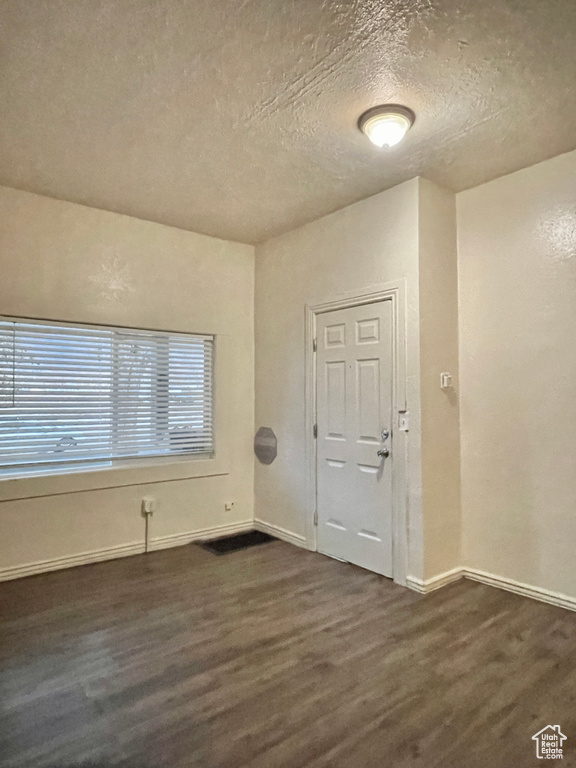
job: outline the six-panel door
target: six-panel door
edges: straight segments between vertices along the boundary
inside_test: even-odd
[[[317,419],[317,482],[318,548],[320,552],[339,558],[386,576],[392,576],[392,435],[383,440],[383,430],[392,432],[392,301],[385,300],[375,303],[319,314],[317,318],[316,397]],[[377,453],[389,449],[390,455],[386,458]]]

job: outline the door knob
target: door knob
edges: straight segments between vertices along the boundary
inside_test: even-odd
[[[389,449],[388,448],[384,448],[377,451],[377,456],[381,458],[385,458],[389,457],[390,453]]]

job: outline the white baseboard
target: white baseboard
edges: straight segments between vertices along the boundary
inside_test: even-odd
[[[228,524],[166,536],[151,538],[149,542],[149,551],[153,551],[185,545],[197,541],[208,540],[221,537],[228,536],[252,530],[255,526],[252,520]]]
[[[307,542],[305,537],[294,533],[273,524],[258,519],[254,519],[253,524],[255,529],[269,534],[282,540],[303,548],[309,549]]]
[[[569,610],[576,611],[576,597],[572,597],[568,595],[537,587],[511,579],[495,575],[482,571],[474,569],[463,569],[463,575],[468,579],[492,586],[546,603],[552,605],[561,607]]]
[[[78,566],[145,553],[145,542],[136,542],[77,554],[0,569],[0,582]],[[149,552],[184,545],[196,540],[205,540],[247,531],[254,528],[254,522],[250,520],[167,536],[158,537],[149,541]]]
[[[103,549],[80,553],[57,558],[4,568],[0,569],[0,581],[6,581],[77,566],[144,553],[145,549],[144,542],[137,542],[129,544],[115,546]]]
[[[478,582],[537,600],[544,603],[564,608],[569,610],[576,611],[576,598],[568,595],[537,587],[511,579],[475,569],[465,568],[456,568],[426,580],[421,580],[411,576],[407,577],[407,586],[420,594],[427,594],[463,577]]]
[[[467,568],[455,568],[426,580],[422,580],[411,576],[407,577],[406,584],[409,588],[421,594],[427,594],[463,577],[478,582],[576,612],[576,597],[548,590],[479,570]],[[261,520],[249,520],[166,536],[152,538],[149,543],[149,552],[185,545],[195,541],[206,540],[248,531],[253,529],[260,530],[287,542],[303,548],[309,548],[305,537]],[[0,569],[0,582],[67,568],[145,553],[144,542],[135,542],[102,549]]]
[[[421,580],[412,576],[406,577],[406,585],[411,589],[421,594],[427,594],[461,578],[464,574],[463,568],[457,567],[426,580]]]

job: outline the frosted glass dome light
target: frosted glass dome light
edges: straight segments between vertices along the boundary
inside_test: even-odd
[[[386,146],[391,147],[399,143],[403,138],[415,120],[413,111],[403,106],[390,104],[372,108],[361,116],[358,123],[360,130],[378,147]]]

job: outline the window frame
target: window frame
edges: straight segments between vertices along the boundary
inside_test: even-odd
[[[127,336],[134,332],[136,339],[147,333],[159,342],[164,334],[167,344],[170,336],[191,337],[196,340],[208,340],[211,344],[210,371],[203,373],[211,382],[210,396],[211,404],[208,416],[212,420],[211,451],[178,450],[162,452],[111,456],[107,458],[90,457],[73,459],[69,462],[33,462],[11,466],[0,464],[0,501],[16,498],[27,498],[44,494],[42,487],[45,480],[49,486],[60,478],[72,478],[72,490],[86,490],[90,488],[124,486],[142,482],[144,471],[149,482],[227,474],[228,451],[216,450],[217,443],[222,444],[219,435],[223,421],[217,413],[224,406],[222,394],[216,384],[217,355],[225,358],[223,368],[228,366],[229,351],[224,354],[223,336],[212,333],[198,333],[187,330],[173,330],[136,326],[127,327],[103,323],[48,319],[28,316],[0,315],[0,321],[36,325],[46,325],[68,329],[104,330]],[[39,492],[25,491],[20,487],[15,494],[15,485],[22,485],[23,480],[38,484]],[[159,381],[163,377],[168,377],[169,360],[165,371],[155,370],[159,388],[163,386],[168,390],[169,384]],[[96,480],[93,476],[102,474],[113,475],[118,479],[110,486],[110,480]],[[166,408],[166,427],[169,435],[169,409]],[[110,376],[117,387],[117,373]],[[114,439],[114,430],[112,426],[110,438]],[[205,423],[207,412],[202,412]],[[162,416],[156,411],[157,419]]]

